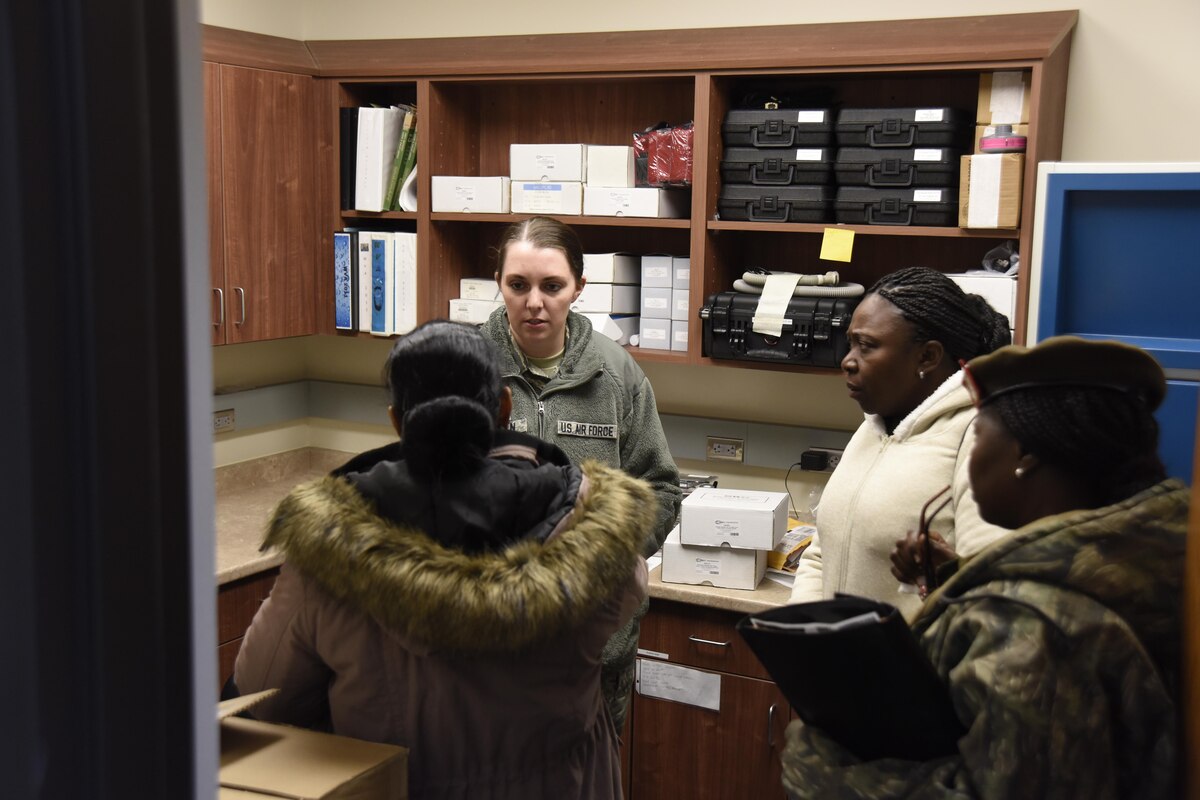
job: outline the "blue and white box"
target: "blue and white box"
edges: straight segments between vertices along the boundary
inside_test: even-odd
[[[353,235],[348,232],[334,232],[334,264],[335,286],[334,294],[335,316],[335,330],[356,330],[355,312],[357,300],[355,294],[357,264],[352,251],[353,243]]]

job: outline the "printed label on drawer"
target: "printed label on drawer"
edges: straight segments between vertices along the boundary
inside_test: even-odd
[[[810,149],[796,149],[795,161],[821,161],[822,150],[818,148],[812,148]]]
[[[825,110],[802,110],[797,113],[797,122],[802,123],[822,123],[825,119]]]
[[[943,149],[935,148],[919,148],[914,150],[913,161],[938,161],[942,160]]]
[[[920,122],[942,122],[944,118],[944,109],[915,109],[915,121]]]
[[[943,194],[942,190],[934,189],[925,189],[923,190],[914,190],[913,195],[913,202],[941,202],[943,198]]]
[[[699,575],[716,576],[720,576],[721,572],[720,567],[720,559],[712,558],[697,557],[695,560],[694,570]]]
[[[715,711],[720,711],[720,691],[721,675],[667,663],[638,659],[637,664],[636,691],[641,695],[693,705]]]

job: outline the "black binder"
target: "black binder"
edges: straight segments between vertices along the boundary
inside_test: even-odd
[[[736,627],[803,721],[821,730],[865,761],[890,757],[923,761],[957,753],[957,741],[966,731],[956,715],[946,685],[938,676],[897,608],[863,598],[841,595],[837,599],[784,606],[741,619]],[[759,626],[775,624],[820,623],[813,632]]]

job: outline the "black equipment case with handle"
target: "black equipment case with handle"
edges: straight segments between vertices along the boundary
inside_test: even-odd
[[[837,145],[845,147],[906,148],[929,146],[946,146],[970,149],[970,141],[973,134],[973,123],[961,110],[945,107],[930,108],[846,108],[839,111],[835,128]]]
[[[837,191],[835,203],[837,223],[857,224],[933,226],[956,226],[958,222],[958,192],[945,188],[896,188],[840,187]]]
[[[710,296],[699,313],[703,323],[703,354],[710,358],[743,360],[788,365],[838,368],[848,349],[847,332],[852,314],[860,298],[816,297],[793,297],[789,302],[782,334],[778,339],[753,331],[753,320],[761,295],[729,291]]]
[[[866,186],[883,188],[938,187],[958,187],[961,151],[950,148],[935,147],[923,148],[881,148],[845,147],[837,150],[835,168],[838,184],[842,186]]]
[[[736,184],[724,184],[718,199],[718,211],[720,220],[763,222],[825,222],[832,219],[834,192],[833,187],[821,186],[759,186]]]
[[[775,149],[740,147],[728,147],[724,150],[720,166],[721,180],[728,184],[744,184],[766,186],[789,185],[822,185],[832,183],[833,169],[833,151],[824,147]]]
[[[770,148],[819,147],[830,143],[833,138],[833,123],[832,112],[827,109],[756,108],[752,109],[733,109],[728,111],[722,125],[722,136],[725,147],[738,146]]]

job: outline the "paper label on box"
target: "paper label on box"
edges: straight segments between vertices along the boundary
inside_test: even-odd
[[[1020,124],[1024,102],[1024,90],[1023,73],[1019,71],[992,72],[991,92],[989,99],[990,121],[994,124]]]
[[[797,113],[797,122],[802,123],[822,123],[825,119],[825,110],[802,110]]]
[[[915,109],[915,122],[942,122],[944,119],[944,109]]]
[[[694,562],[694,570],[697,575],[714,576],[719,577],[721,573],[720,566],[720,558],[695,557]]]
[[[646,340],[666,341],[667,333],[665,329],[657,327],[646,327],[641,332],[641,337]]]
[[[522,184],[523,193],[521,201],[524,212],[547,212],[552,213],[561,211],[562,203],[561,194],[563,187],[557,184]]]
[[[806,149],[796,149],[795,161],[820,161],[821,159],[822,150],[818,148],[810,148]]]
[[[637,664],[636,689],[640,695],[684,703],[716,711],[720,711],[720,695],[721,675],[672,664],[638,659]]]
[[[913,202],[941,202],[943,197],[943,192],[939,189],[922,189],[913,191]]]
[[[686,345],[688,341],[688,331],[685,327],[684,329],[673,330],[673,338],[675,342]]]
[[[670,275],[670,268],[665,266],[643,266],[643,278],[650,278],[669,279]]]
[[[940,161],[942,158],[943,150],[938,148],[921,148],[914,150],[913,161]]]
[[[666,309],[668,306],[668,301],[666,298],[654,297],[648,297],[643,301],[646,308],[653,309]]]
[[[454,192],[455,196],[458,200],[469,203],[473,203],[476,197],[475,191],[475,187],[471,185],[454,185]]]
[[[556,156],[551,153],[537,153],[534,158],[534,162],[537,164],[538,168],[543,170],[548,174],[556,170]]]
[[[1002,157],[998,155],[980,155],[972,157],[969,180],[968,228],[996,228],[999,224]]]

